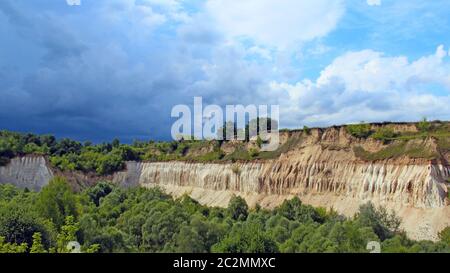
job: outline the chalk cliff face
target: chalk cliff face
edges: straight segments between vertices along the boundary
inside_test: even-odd
[[[187,187],[200,188],[206,190],[239,192],[244,194],[255,193],[265,195],[299,195],[332,193],[337,195],[360,199],[382,202],[392,202],[402,206],[407,206],[419,208],[436,208],[446,206],[446,186],[439,180],[444,174],[448,175],[449,168],[439,165],[408,165],[404,166],[385,163],[352,164],[325,163],[306,163],[289,161],[285,162],[274,161],[265,163],[259,162],[251,163],[217,164],[185,163],[181,162],[155,163],[148,163],[128,162],[126,172],[116,173],[114,181],[127,186],[139,185],[144,186],[177,187]],[[227,204],[212,204],[211,205],[225,205]]]
[[[287,160],[278,160],[269,162],[222,164],[209,164],[174,162],[160,163],[147,163],[129,162],[127,171],[118,173],[114,177],[114,182],[127,186],[159,187],[176,196],[187,193],[202,203],[213,206],[226,206],[233,193],[244,197],[251,206],[258,203],[264,207],[273,208],[284,200],[298,195],[304,203],[336,209],[339,212],[349,216],[353,215],[361,204],[370,201],[378,205],[382,205],[394,210],[403,218],[404,228],[415,239],[435,239],[438,232],[450,224],[450,208],[446,204],[446,187],[441,181],[443,176],[448,176],[450,169],[441,165],[397,165],[386,163],[367,164],[349,163],[312,163]]]
[[[0,183],[8,183],[13,184],[21,188],[27,188],[31,190],[39,190],[48,183],[48,182],[53,176],[53,172],[47,165],[46,161],[44,157],[36,157],[30,156],[28,157],[21,157],[13,158],[9,164],[5,166],[0,167]]]
[[[358,145],[369,151],[376,151],[383,148],[383,144],[372,140],[361,141],[349,138],[341,129],[330,129],[324,132],[312,132],[293,149],[283,154],[277,159],[246,162],[209,164],[180,162],[157,162],[151,163],[127,162],[127,171],[116,173],[114,182],[126,186],[159,187],[176,196],[186,193],[204,204],[215,206],[227,206],[229,200],[233,194],[243,196],[251,206],[257,203],[264,207],[271,208],[276,206],[286,199],[299,196],[304,203],[336,209],[340,213],[350,216],[357,212],[359,205],[369,201],[396,211],[403,219],[403,227],[411,237],[418,239],[436,239],[437,233],[450,224],[450,208],[447,203],[447,185],[445,181],[450,175],[450,167],[442,162],[403,157],[376,161],[364,161],[355,156],[352,147]],[[427,140],[411,145],[433,145]],[[299,136],[284,137],[286,141],[290,138]]]

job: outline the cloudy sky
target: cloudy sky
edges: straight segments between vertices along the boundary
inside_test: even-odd
[[[175,104],[193,104],[193,96],[202,96],[205,104],[280,104],[280,127],[322,126],[363,121],[412,121],[424,118],[450,120],[450,1],[446,0],[341,0],[81,0],[79,5],[72,5],[79,0],[0,0],[0,129],[56,134],[60,137],[70,137],[82,140],[103,141],[118,137],[124,141],[135,139],[168,139],[174,119],[169,116]]]

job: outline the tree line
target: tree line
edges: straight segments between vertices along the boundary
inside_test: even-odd
[[[200,204],[186,195],[179,198],[173,198],[156,188],[121,188],[106,181],[77,193],[73,192],[64,178],[56,177],[40,192],[34,192],[17,188],[11,185],[0,185],[0,252],[56,253],[61,252],[68,252],[67,243],[71,241],[80,242],[82,252],[187,252],[198,253],[215,252],[236,253],[313,252],[368,252],[366,246],[369,241],[380,241],[382,252],[450,252],[450,227],[440,232],[439,242],[410,240],[400,228],[400,218],[381,207],[376,209],[370,202],[362,206],[354,217],[345,217],[331,210],[304,205],[298,197],[285,201],[278,207],[272,210],[263,209],[259,206],[250,209],[244,199],[234,195],[227,208],[209,207]]]

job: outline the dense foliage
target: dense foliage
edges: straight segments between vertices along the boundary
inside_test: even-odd
[[[56,140],[55,136],[47,135],[24,134],[6,131],[0,131],[0,165],[5,165],[10,159],[14,157],[28,154],[45,155],[49,157],[51,163],[63,171],[69,171],[78,170],[86,172],[94,172],[101,175],[109,174],[124,167],[124,160],[133,160],[137,158],[134,150],[128,145],[121,145],[117,140],[112,143],[105,143],[97,145],[93,145],[87,141],[84,145],[74,140],[66,139]]]
[[[107,182],[102,182],[79,193],[73,193],[62,178],[56,178],[39,193],[18,189],[10,185],[0,185],[0,252],[68,252],[67,245],[71,240],[80,242],[82,251],[87,252],[247,252],[255,253],[266,252],[368,252],[366,246],[369,241],[380,241],[382,252],[450,252],[450,227],[440,233],[441,242],[414,241],[407,238],[403,232],[399,230],[399,219],[382,208],[376,208],[369,203],[360,208],[359,214],[352,218],[346,218],[334,212],[305,205],[297,198],[287,201],[272,211],[264,210],[259,207],[250,210],[244,199],[237,197],[232,197],[228,208],[204,207],[187,196],[175,199],[156,189],[134,188],[124,189]]]
[[[191,140],[166,142],[140,141],[136,141],[132,144],[121,144],[117,139],[109,143],[103,143],[95,145],[89,142],[82,143],[65,138],[57,141],[54,136],[46,135],[25,134],[6,131],[0,131],[0,166],[7,164],[11,158],[30,154],[47,156],[52,165],[62,171],[81,171],[85,173],[93,173],[99,175],[109,175],[116,171],[122,170],[125,166],[125,161],[139,160],[154,161],[181,160],[188,160],[207,161],[218,160],[223,157],[223,153],[219,147],[219,142],[215,141],[197,141]],[[195,157],[186,156],[187,150],[199,151]],[[211,152],[203,152],[207,148],[211,148]]]

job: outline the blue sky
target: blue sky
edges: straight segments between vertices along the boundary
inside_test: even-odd
[[[324,126],[361,121],[411,121],[423,118],[450,120],[450,1],[326,0],[303,1],[295,0],[81,0],[79,5],[68,5],[66,0],[1,0],[0,8],[0,128],[13,130],[55,134],[59,137],[71,137],[81,140],[103,141],[118,137],[124,141],[136,139],[168,139],[174,119],[169,116],[175,104],[193,104],[193,96],[202,96],[205,104],[280,104],[280,127]]]

